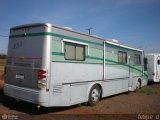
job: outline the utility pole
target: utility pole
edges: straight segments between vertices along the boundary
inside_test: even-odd
[[[91,27],[90,27],[85,30],[89,30],[88,31],[89,36],[91,33],[91,29],[94,29]]]

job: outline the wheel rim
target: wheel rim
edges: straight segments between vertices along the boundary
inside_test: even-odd
[[[92,96],[92,101],[96,103],[99,99],[99,91],[97,89],[93,89],[92,91],[91,98]]]

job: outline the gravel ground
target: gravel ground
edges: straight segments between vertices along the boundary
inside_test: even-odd
[[[11,98],[4,96],[2,87],[3,85],[3,80],[0,80],[0,114],[6,115],[12,119],[14,119],[11,117],[14,117],[18,119],[25,119],[23,120],[33,119],[37,120],[42,119],[60,119],[64,120],[73,119],[82,119],[86,120],[91,119],[102,119],[106,118],[111,119],[140,119],[141,117],[145,117],[142,119],[149,117],[153,117],[153,119],[157,119],[154,117],[159,114],[159,120],[160,120],[160,84],[153,84],[143,87],[142,90],[135,92],[129,92],[120,94],[105,98],[100,101],[97,106],[91,107],[84,105],[85,104],[76,105],[69,107],[56,107],[46,108],[42,107],[38,109],[35,105],[29,103],[23,102],[18,102]],[[147,115],[151,115],[154,114],[153,116],[148,116]],[[146,116],[139,116],[141,115],[146,115]],[[2,75],[1,71],[0,75]],[[148,90],[149,88],[149,91],[145,91]]]

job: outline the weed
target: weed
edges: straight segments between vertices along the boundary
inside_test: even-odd
[[[139,88],[138,93],[139,93],[147,95],[152,95],[155,94],[153,95],[157,94],[155,95],[159,94],[160,94],[160,93],[159,89],[155,89],[148,87],[144,87],[140,89]]]

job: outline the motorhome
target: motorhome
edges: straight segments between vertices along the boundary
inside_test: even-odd
[[[10,33],[7,60],[4,90],[5,95],[9,96],[18,100],[26,101],[32,103],[42,106],[48,107],[55,106],[70,106],[76,104],[87,102],[92,106],[97,104],[100,99],[109,96],[128,91],[133,91],[147,84],[147,72],[145,68],[145,63],[143,62],[144,54],[144,50],[138,49],[121,44],[117,41],[112,41],[80,32],[70,29],[47,23],[36,23],[34,24],[30,24],[17,26],[10,29]]]
[[[147,55],[146,53],[146,57],[148,62],[147,66],[148,68],[148,81],[151,82],[160,82],[160,54],[158,53],[149,53]]]

